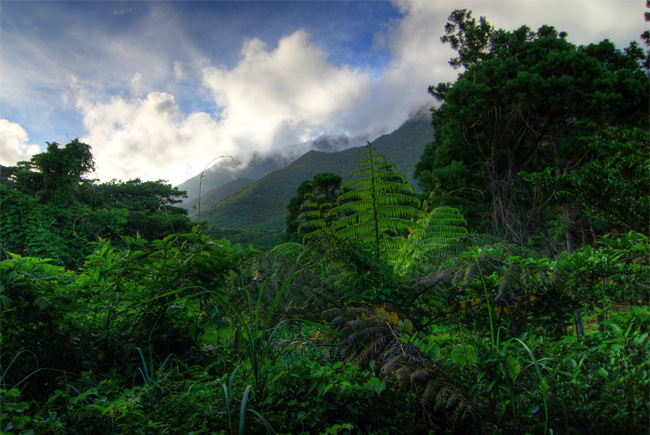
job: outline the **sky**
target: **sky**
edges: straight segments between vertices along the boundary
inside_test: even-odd
[[[46,149],[46,142],[67,143],[76,138],[90,145],[96,162],[95,178],[105,181],[119,179],[165,180],[176,185],[202,172],[209,163],[229,167],[247,164],[254,155],[291,154],[302,148],[293,146],[327,134],[373,139],[396,129],[412,114],[436,103],[427,91],[429,85],[455,80],[459,72],[447,65],[454,52],[440,41],[448,15],[455,9],[468,8],[475,17],[484,16],[496,27],[511,30],[527,25],[535,30],[545,23],[568,33],[568,40],[579,45],[610,39],[622,50],[648,27],[644,20],[645,0],[531,0],[259,1],[41,1],[5,1],[0,1],[0,165],[12,165]],[[212,159],[227,155],[232,159]]]

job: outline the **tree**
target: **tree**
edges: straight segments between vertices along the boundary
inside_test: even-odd
[[[185,191],[180,191],[163,180],[142,182],[139,178],[124,182],[113,180],[107,183],[88,185],[84,190],[82,200],[94,210],[112,211],[127,211],[126,219],[119,234],[134,236],[138,234],[145,239],[150,240],[161,238],[171,233],[186,232],[191,229],[192,223],[187,216],[187,210],[173,205],[181,202],[180,198],[185,197]],[[116,239],[117,233],[102,236],[105,238]],[[79,224],[85,223],[87,219],[81,219]],[[88,223],[92,225],[92,221]]]
[[[650,30],[645,30],[640,36],[643,41],[647,47],[650,47],[650,34]],[[644,63],[644,67],[647,69],[650,69],[650,48],[646,49],[646,55]],[[646,22],[650,22],[650,12],[646,11],[644,14],[644,18]],[[646,0],[646,8],[650,10],[650,0]]]
[[[583,138],[597,158],[570,172],[557,175],[553,172],[547,171],[527,176],[534,182],[544,186],[558,194],[562,198],[578,203],[587,216],[600,220],[609,224],[650,235],[650,173],[650,136],[646,130],[635,129],[631,130],[607,131],[595,137]]]
[[[1,259],[9,252],[25,255],[47,257],[71,267],[89,251],[83,242],[75,238],[74,227],[74,218],[89,211],[88,207],[78,201],[78,197],[82,184],[88,181],[83,177],[94,170],[94,162],[90,146],[75,139],[61,148],[56,142],[48,143],[46,152],[36,154],[27,162],[19,162],[15,167],[2,167],[0,204],[2,208],[2,213],[0,241],[2,245]]]
[[[321,213],[325,214],[336,201],[340,193],[342,179],[339,175],[332,173],[318,173],[313,176],[312,180],[307,180],[301,183],[297,190],[296,194],[291,198],[287,208],[286,226],[282,238],[282,242],[289,242],[302,243],[304,237],[308,232],[306,227],[301,230],[300,227],[310,219],[307,214],[300,216],[310,208],[315,208]]]
[[[36,154],[27,162],[20,162],[14,167],[3,167],[2,183],[11,185],[24,192],[28,192],[39,197],[40,202],[47,202],[51,200],[61,201],[65,203],[71,201],[79,187],[85,181],[83,177],[95,170],[95,164],[89,145],[75,139],[61,148],[57,142],[48,143],[46,152]]]
[[[173,206],[185,193],[160,180],[156,182],[142,182],[138,179],[125,182],[113,181],[101,184],[84,178],[96,168],[89,146],[76,139],[62,147],[55,143],[49,143],[45,152],[34,155],[28,162],[20,162],[14,167],[0,167],[0,205],[2,209],[0,232],[0,258],[5,258],[9,252],[25,256],[46,257],[70,268],[76,268],[92,250],[88,243],[102,238],[121,242],[121,235],[140,235],[151,240],[176,232],[189,231],[192,225],[185,209]]]
[[[494,29],[483,17],[478,24],[466,10],[457,10],[450,15],[443,42],[451,44],[458,54],[449,64],[463,70],[455,83],[441,83],[428,90],[442,105],[432,110],[436,140],[426,148],[414,174],[425,192],[441,189],[446,192],[458,192],[451,203],[447,195],[440,203],[458,205],[459,200],[472,210],[468,217],[471,222],[484,213],[483,222],[492,222],[492,232],[516,243],[524,243],[536,227],[550,219],[546,214],[554,198],[534,186],[527,185],[518,174],[522,171],[537,171],[549,168],[562,172],[591,161],[594,157],[587,148],[580,146],[579,138],[594,135],[604,127],[641,126],[648,122],[648,77],[642,67],[643,51],[633,42],[627,50],[620,51],[609,41],[577,47],[566,40],[566,34],[546,25],[535,32],[524,26],[512,32]],[[484,201],[470,190],[460,191],[463,187],[484,191]]]

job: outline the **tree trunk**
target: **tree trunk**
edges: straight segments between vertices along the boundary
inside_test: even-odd
[[[563,218],[566,230],[565,229],[566,235],[567,251],[570,256],[574,251],[574,239],[572,231],[572,227],[573,223],[571,217],[571,212],[569,204],[562,204],[562,210]],[[574,319],[576,334],[581,336],[585,336],[584,328],[584,324],[582,312],[582,308],[577,308],[575,312],[575,317]],[[560,168],[556,168],[556,174],[560,175]],[[566,175],[566,168],[564,171]]]

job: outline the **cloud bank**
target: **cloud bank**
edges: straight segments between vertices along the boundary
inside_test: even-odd
[[[82,115],[85,134],[82,139],[93,147],[100,178],[130,178],[146,174],[151,179],[165,179],[177,184],[202,171],[209,160],[218,155],[230,155],[241,165],[246,165],[255,154],[282,153],[295,153],[296,148],[289,145],[307,142],[327,134],[343,134],[355,137],[373,138],[396,129],[414,109],[426,104],[430,98],[426,92],[431,76],[429,56],[412,55],[419,41],[409,42],[410,34],[397,35],[391,48],[395,57],[385,71],[375,72],[365,69],[333,64],[323,50],[312,42],[308,31],[301,29],[281,38],[275,48],[254,37],[243,42],[238,60],[233,67],[215,66],[205,59],[198,67],[203,88],[209,92],[215,108],[213,112],[198,111],[187,115],[182,112],[173,94],[154,91],[139,97],[145,78],[138,72],[130,79],[130,97],[116,96],[105,102],[95,102],[83,86],[78,84],[76,105]],[[175,60],[171,68],[175,80],[184,80],[185,66]],[[426,37],[426,45],[431,46],[439,36],[432,31]]]
[[[88,133],[81,138],[92,146],[97,163],[99,177],[129,178],[145,174],[154,179],[164,179],[179,183],[201,171],[209,160],[218,155],[229,155],[245,166],[256,152],[263,154],[281,151],[283,146],[306,141],[331,131],[342,132],[352,131],[356,123],[346,113],[346,109],[354,109],[353,102],[370,91],[369,75],[346,66],[338,67],[327,62],[325,53],[310,43],[307,33],[301,30],[281,39],[274,50],[256,38],[244,42],[239,62],[231,70],[206,64],[201,67],[202,83],[213,97],[216,107],[215,113],[197,112],[186,115],[181,111],[174,96],[165,92],[151,92],[145,97],[137,97],[143,76],[137,73],[131,81],[132,97],[115,96],[105,103],[94,103],[82,85],[77,87],[77,107],[83,118],[84,128]],[[182,64],[174,62],[174,76],[182,78]]]
[[[427,92],[428,85],[454,80],[457,74],[447,63],[454,53],[439,42],[449,13],[459,5],[453,0],[393,0],[398,18],[375,24],[374,47],[375,53],[388,53],[383,63],[374,64],[364,61],[354,64],[337,61],[321,38],[312,38],[309,27],[288,30],[276,39],[249,37],[239,39],[236,55],[224,54],[223,44],[212,50],[198,44],[183,21],[166,7],[144,3],[122,11],[111,7],[107,14],[116,19],[131,20],[126,28],[98,27],[96,33],[78,34],[71,25],[61,31],[65,38],[57,41],[54,47],[44,46],[24,33],[3,54],[4,97],[10,103],[28,95],[37,106],[45,94],[59,98],[64,108],[80,116],[80,139],[91,145],[98,167],[97,175],[101,180],[140,178],[149,180],[164,179],[176,185],[201,172],[214,157],[228,154],[244,166],[253,156],[297,152],[291,145],[312,141],[325,134],[373,138],[396,129],[415,110],[435,102]],[[477,18],[483,14],[496,27],[512,29],[525,24],[535,29],[545,23],[569,32],[569,40],[578,44],[596,42],[609,36],[620,49],[644,29],[642,1],[544,1],[496,0],[470,2],[465,5]],[[27,132],[20,124],[0,119],[0,163],[11,164],[27,157],[37,149],[29,143]],[[49,55],[77,43],[70,55],[71,70]],[[22,53],[31,53],[48,74],[23,60]],[[232,36],[224,34],[213,38],[229,38],[224,45],[232,45]],[[363,53],[363,59],[371,59],[374,53]],[[227,168],[230,160],[216,162]]]

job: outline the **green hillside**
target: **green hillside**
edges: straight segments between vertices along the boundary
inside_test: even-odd
[[[256,181],[248,178],[238,178],[211,190],[202,196],[201,201],[201,208],[205,210],[211,206],[218,203],[242,190],[249,185]],[[196,216],[198,220],[199,204],[198,199],[194,199],[182,206],[188,209],[188,215],[192,217]]]
[[[201,189],[204,196],[209,192],[233,181],[239,179],[244,179],[257,180],[269,173],[285,166],[291,161],[287,158],[277,153],[261,157],[258,153],[254,153],[248,165],[242,168],[234,169],[240,163],[225,156],[221,159],[217,159],[213,162],[209,163],[210,167],[203,172],[202,188]],[[199,194],[199,181],[202,174],[197,175],[185,181],[178,186],[178,189],[187,193],[187,198],[179,205],[191,209]]]
[[[318,172],[331,172],[342,176],[346,182],[350,172],[354,170],[364,151],[363,146],[334,153],[310,151],[284,168],[274,171],[231,196],[213,206],[203,208],[208,201],[202,200],[201,220],[207,221],[210,234],[221,236],[227,235],[233,243],[253,244],[256,248],[265,249],[272,247],[278,240],[284,228],[287,204],[302,181],[309,179]],[[405,174],[410,184],[416,186],[413,177],[413,170],[423,151],[425,145],[432,140],[433,132],[429,117],[424,116],[408,121],[393,133],[379,137],[373,143],[386,158],[397,165],[397,170]]]

